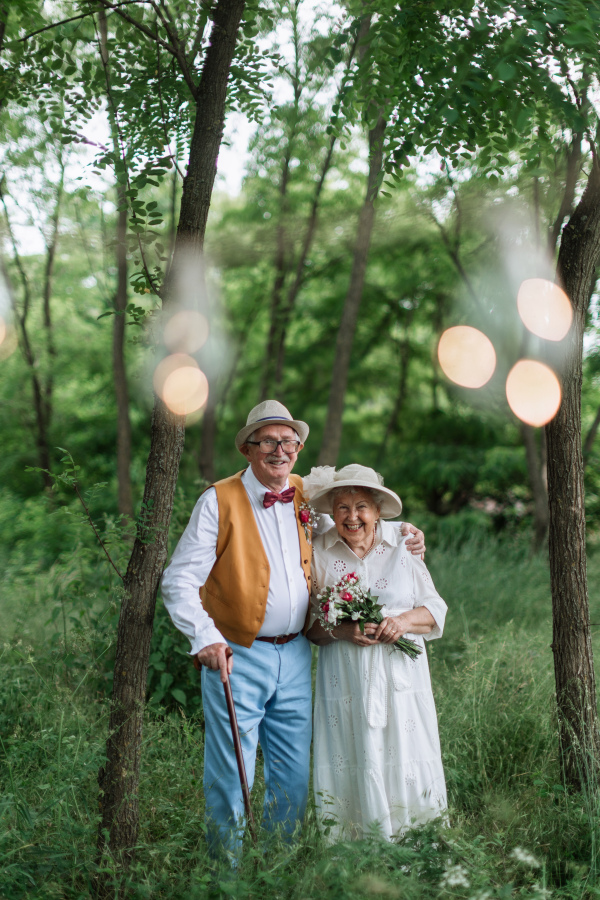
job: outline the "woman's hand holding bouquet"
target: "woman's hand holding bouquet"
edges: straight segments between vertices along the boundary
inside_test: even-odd
[[[370,590],[362,588],[360,576],[353,572],[347,574],[335,585],[326,587],[318,594],[319,610],[319,620],[324,629],[331,633],[335,627],[346,623],[359,628],[361,633],[372,640],[379,624],[383,622],[384,618],[376,597],[371,594]],[[401,637],[391,643],[393,647],[402,651],[414,660],[423,650],[411,639]],[[361,640],[359,644],[366,645]],[[365,626],[371,626],[365,630]]]

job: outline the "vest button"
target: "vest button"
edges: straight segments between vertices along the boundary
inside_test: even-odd
[[[304,560],[304,564],[308,564],[308,560]]]

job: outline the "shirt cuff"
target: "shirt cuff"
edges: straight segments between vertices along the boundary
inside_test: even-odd
[[[215,643],[228,643],[227,641],[214,625],[210,625],[203,629],[201,635],[197,636],[192,642],[192,646],[190,652],[190,656],[195,656],[206,647]]]

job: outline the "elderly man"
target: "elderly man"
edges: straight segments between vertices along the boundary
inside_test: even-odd
[[[240,851],[244,809],[223,688],[225,674],[236,670],[231,680],[249,784],[253,782],[257,744],[260,739],[264,760],[265,791],[263,826],[291,835],[304,815],[308,790],[311,731],[311,647],[302,633],[307,619],[310,588],[311,547],[299,516],[303,481],[291,472],[310,430],[304,421],[295,420],[283,405],[270,399],[254,407],[236,438],[236,446],[249,462],[249,468],[208,488],[199,499],[162,580],[162,597],[174,623],[191,641],[191,653],[202,666],[202,689],[205,724],[204,786],[209,846],[214,854],[222,848],[234,855]],[[424,548],[422,532],[404,525],[417,535],[410,550],[420,554]]]

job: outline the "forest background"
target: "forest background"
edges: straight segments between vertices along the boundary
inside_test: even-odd
[[[452,830],[422,829],[390,848],[369,842],[327,853],[311,820],[293,855],[276,849],[267,864],[251,857],[235,882],[214,880],[203,850],[201,785],[202,717],[198,682],[181,639],[158,601],[150,651],[140,796],[140,833],[124,890],[133,896],[318,895],[588,896],[598,891],[597,793],[594,784],[570,794],[561,773],[552,672],[544,433],[519,423],[508,407],[503,387],[509,370],[525,354],[565,371],[564,349],[528,336],[516,310],[517,291],[524,278],[553,277],[562,228],[579,202],[595,156],[598,15],[589,4],[486,4],[479,11],[457,4],[386,5],[323,8],[305,1],[245,8],[229,81],[228,122],[206,229],[205,266],[191,292],[207,326],[205,344],[191,351],[208,380],[208,403],[188,419],[168,538],[172,550],[203,486],[242,467],[232,440],[253,404],[274,395],[312,427],[297,468],[357,461],[377,468],[403,499],[405,517],[425,530],[430,568],[452,611],[446,638],[430,654],[452,810]],[[182,190],[195,118],[193,50],[199,67],[208,45],[209,7],[180,4],[119,5],[22,2],[0,5],[2,266],[0,529],[3,652],[0,834],[3,896],[89,896],[97,870],[113,878],[110,864],[95,858],[97,774],[104,755],[124,571],[137,527],[152,517],[143,486],[151,437],[153,369],[169,353],[168,318],[161,311],[179,225]],[[590,583],[598,585],[600,366],[598,297],[594,271],[587,299],[581,397]],[[457,388],[441,374],[435,351],[442,331],[455,324],[474,324],[493,340],[499,365],[489,385],[478,391]],[[496,43],[477,45],[481,74],[449,100],[452,78],[478,30]],[[177,56],[175,34],[184,35],[190,53]],[[532,32],[546,45],[532,63]],[[151,525],[147,545],[163,540]],[[600,610],[592,592],[592,623]]]

